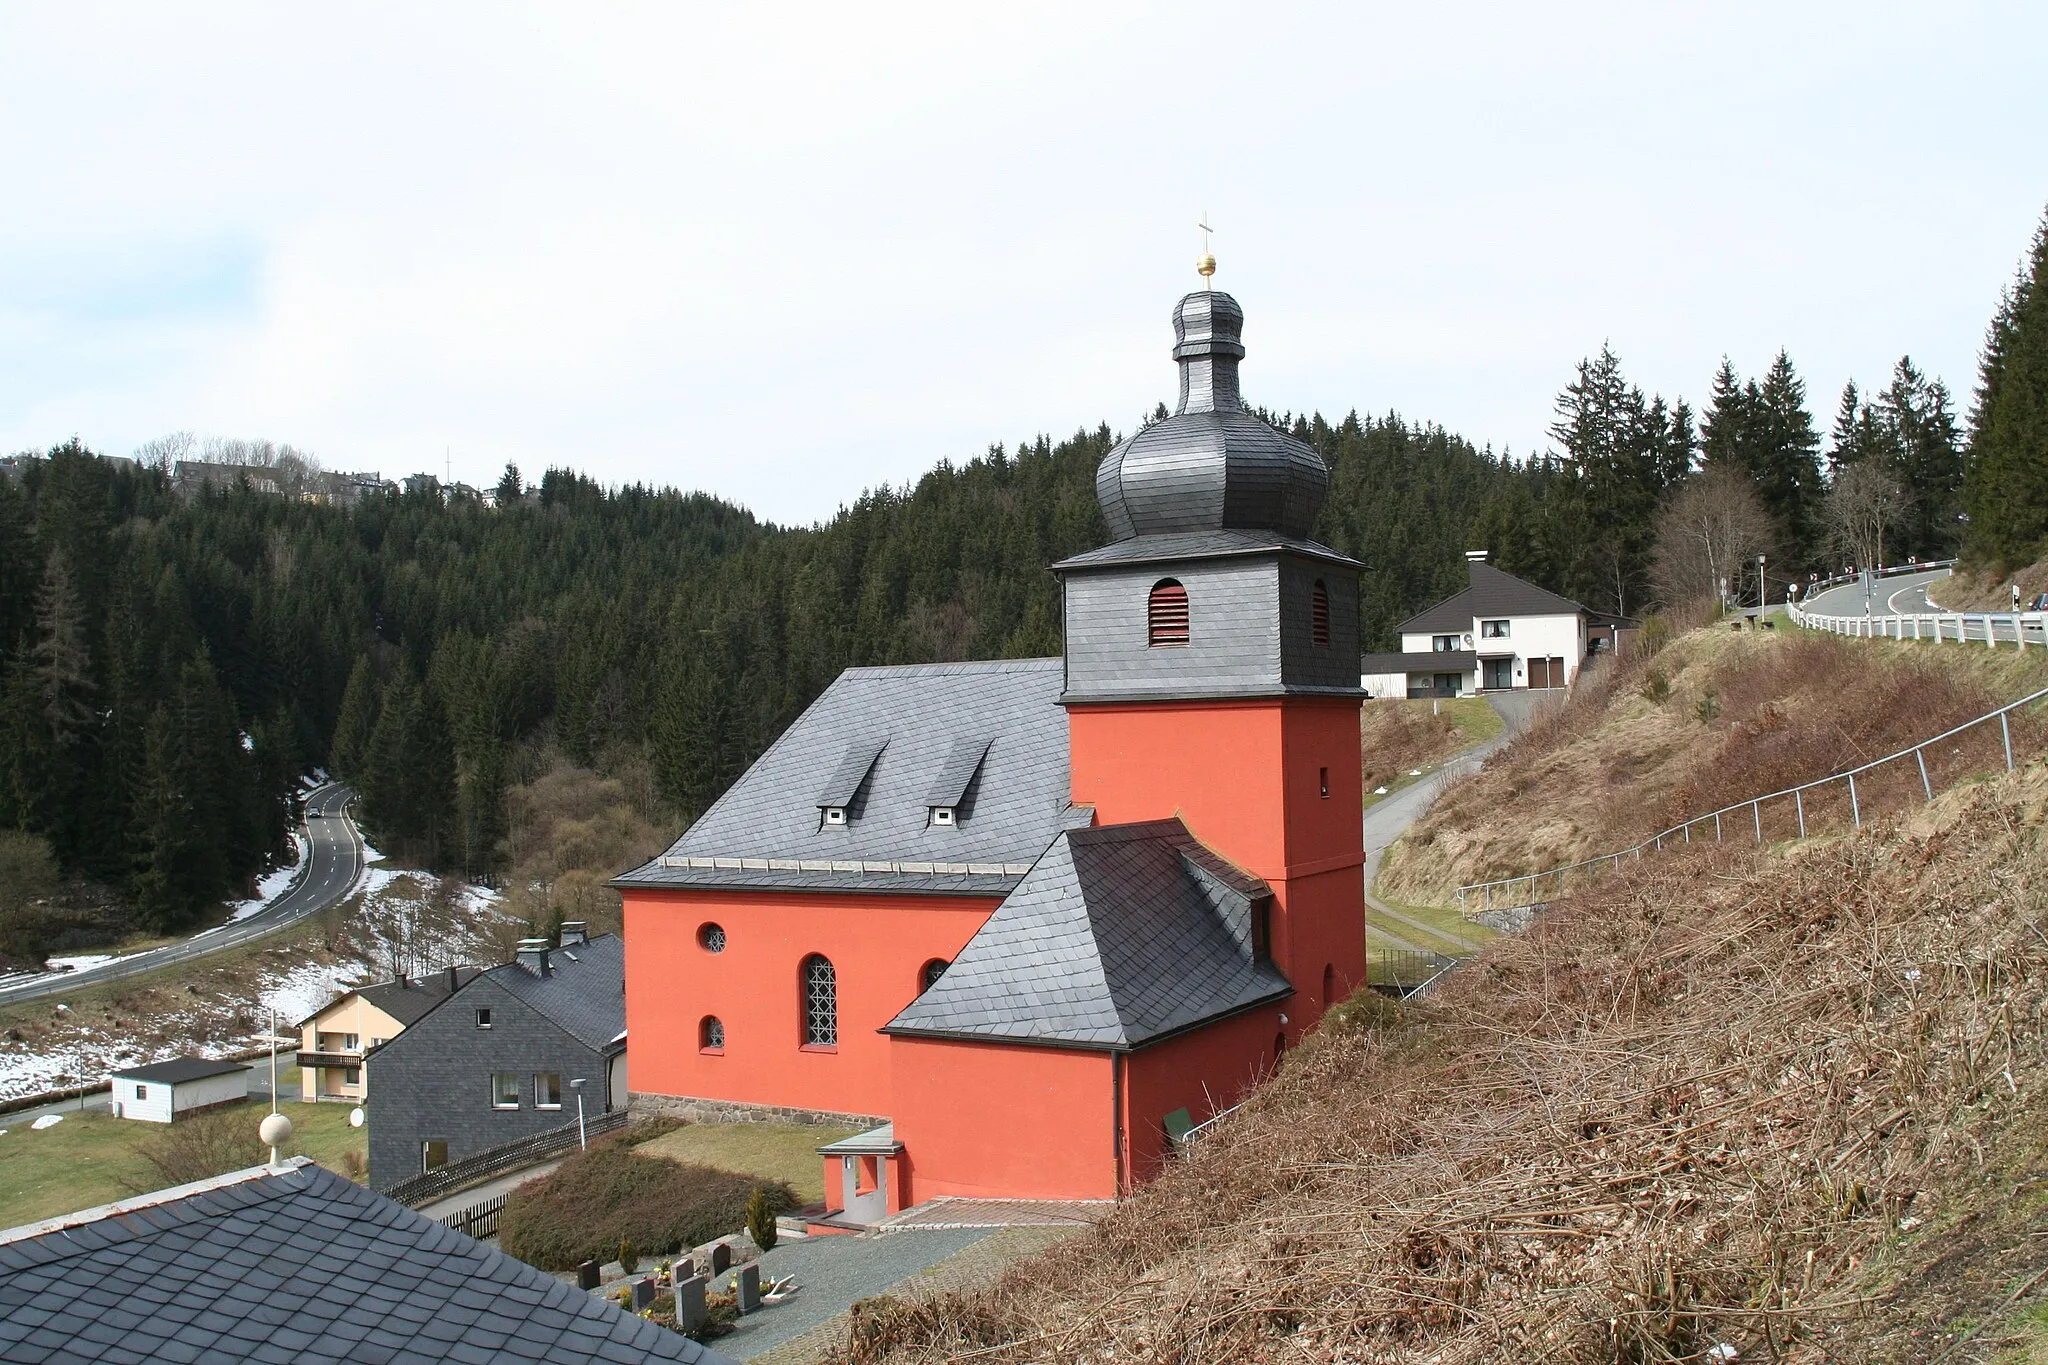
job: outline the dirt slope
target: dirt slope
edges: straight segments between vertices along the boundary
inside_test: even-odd
[[[1413,1009],[1367,1001],[1290,1058],[1285,1073],[1167,1177],[1129,1201],[1097,1232],[979,1292],[867,1305],[847,1358],[868,1362],[979,1360],[1522,1362],[1980,1360],[2020,1337],[2048,1279],[2048,860],[2041,840],[2048,771],[2038,766],[1958,788],[1928,809],[1862,833],[1764,853],[1707,848],[1646,861],[1559,905],[1529,933],[1499,939],[1434,1001]]]
[[[1518,875],[1625,847],[1692,815],[1875,759],[2048,684],[2048,652],[1853,639],[1792,631],[1740,632],[1705,627],[1681,636],[1659,654],[1590,668],[1565,706],[1545,717],[1489,761],[1482,772],[1453,785],[1392,853],[1379,881],[1382,892],[1410,902],[1449,904],[1458,885]],[[1997,730],[1990,728],[1930,760],[1934,783],[1999,762]],[[1858,786],[1865,809],[1899,808],[1918,799],[1918,776],[1909,762]],[[1849,824],[1846,791],[1808,805],[1809,829]],[[1765,814],[1765,836],[1778,839],[1796,833],[1797,814],[1789,801]],[[2027,721],[2021,739],[2031,743],[2040,722]]]

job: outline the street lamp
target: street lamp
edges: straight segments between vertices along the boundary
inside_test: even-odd
[[[571,1078],[570,1088],[576,1093],[578,1113],[579,1148],[587,1151],[587,1136],[585,1121],[583,1090],[586,1078]]]

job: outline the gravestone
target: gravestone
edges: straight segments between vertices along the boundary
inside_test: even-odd
[[[738,1310],[741,1314],[750,1314],[761,1309],[760,1270],[758,1263],[748,1263],[740,1268],[735,1277],[735,1288]]]
[[[577,1271],[579,1288],[587,1291],[597,1289],[601,1282],[600,1268],[596,1261],[585,1261],[578,1266]]]
[[[696,1274],[696,1269],[692,1258],[685,1256],[676,1259],[671,1268],[670,1275],[671,1285],[676,1285]]]
[[[637,1312],[651,1305],[656,1295],[657,1286],[653,1277],[642,1277],[632,1283],[631,1311]]]
[[[731,1267],[731,1251],[728,1244],[722,1241],[713,1245],[710,1252],[710,1269],[713,1276],[722,1274]]]
[[[677,1281],[674,1290],[676,1319],[679,1330],[686,1333],[702,1328],[708,1319],[706,1296],[708,1282],[705,1276],[693,1275]]]

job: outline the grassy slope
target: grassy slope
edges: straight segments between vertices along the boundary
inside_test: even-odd
[[[1789,630],[1755,633],[1708,628],[1685,634],[1655,658],[1606,663],[1588,674],[1565,706],[1547,715],[1493,758],[1480,774],[1453,784],[1426,817],[1391,851],[1379,883],[1381,892],[1414,903],[1450,904],[1458,884],[1516,875],[1625,847],[1688,816],[1875,758],[2048,683],[2048,651],[1987,650],[1819,636]],[[1997,756],[1995,728],[1936,760],[1934,778],[1980,767]],[[1858,784],[1865,802],[1904,802],[1918,782],[1908,763],[1879,782]],[[1847,822],[1846,796],[1837,795],[1809,807],[1811,823]],[[1792,833],[1796,817],[1789,804],[1765,816],[1767,837]],[[1670,696],[1658,704],[1640,691],[1652,669],[1669,680]],[[1712,693],[1714,716],[1703,722],[1698,707]]]
[[[154,1125],[115,1119],[103,1112],[69,1113],[59,1125],[37,1132],[24,1121],[0,1119],[0,1127],[8,1130],[0,1139],[0,1228],[12,1227],[134,1196],[158,1184],[136,1145],[160,1130]],[[294,1135],[282,1155],[307,1155],[329,1170],[342,1171],[344,1151],[353,1150],[366,1157],[366,1131],[349,1129],[345,1104],[288,1104],[283,1107],[294,1124]],[[253,1103],[245,1108],[252,1133],[266,1110]]]
[[[1791,845],[1683,849],[1587,885],[1525,934],[1503,936],[1431,1002],[1414,1010],[1363,998],[1183,1165],[1123,1205],[1101,1230],[987,1287],[866,1313],[850,1358],[866,1362],[1064,1360],[1078,1354],[1130,1360],[1693,1361],[1725,1342],[1744,1360],[2048,1360],[2048,792],[2048,767],[2036,760],[2017,773],[1964,780],[1929,807],[1909,804],[1862,830]],[[1998,687],[2014,680],[1953,651],[1962,684]],[[1645,717],[1623,704],[1606,723],[1631,734]],[[1582,722],[1570,742],[1595,742],[1600,724]]]
[[[1386,699],[1365,702],[1361,714],[1361,753],[1365,804],[1369,806],[1426,775],[1454,756],[1497,736],[1504,726],[1499,715],[1481,698],[1454,698],[1439,701]],[[1386,794],[1376,791],[1384,785]]]
[[[687,1165],[697,1165],[787,1183],[805,1204],[823,1199],[823,1161],[816,1153],[817,1146],[851,1136],[860,1130],[784,1124],[691,1124],[635,1146],[643,1154],[662,1156]]]

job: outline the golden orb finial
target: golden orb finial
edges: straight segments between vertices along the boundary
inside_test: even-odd
[[[1209,240],[1212,230],[1207,223],[1207,216],[1205,211],[1197,225],[1203,236],[1203,252],[1196,262],[1197,271],[1204,278],[1204,289],[1210,288],[1209,281],[1216,269],[1216,261],[1209,249]]]

